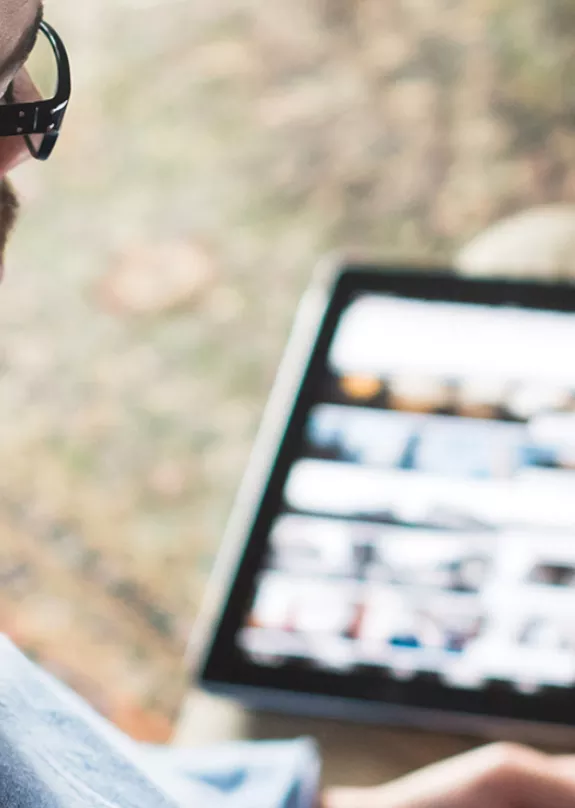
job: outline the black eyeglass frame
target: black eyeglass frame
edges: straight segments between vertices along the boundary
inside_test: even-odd
[[[43,161],[47,160],[52,153],[58,139],[71,94],[71,76],[69,59],[63,41],[53,27],[42,20],[39,29],[47,38],[54,52],[58,69],[57,89],[53,98],[24,103],[13,102],[14,85],[10,85],[6,94],[7,104],[0,107],[0,137],[23,136],[33,158]],[[44,135],[40,145],[37,149],[32,140],[31,135]]]

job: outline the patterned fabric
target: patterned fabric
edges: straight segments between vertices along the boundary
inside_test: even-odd
[[[219,808],[312,808],[316,798],[319,775],[319,761],[314,744],[307,740],[261,744],[245,743],[196,752],[138,745],[96,714],[76,695],[31,663],[6,640],[0,639],[0,808],[190,808],[201,805]]]

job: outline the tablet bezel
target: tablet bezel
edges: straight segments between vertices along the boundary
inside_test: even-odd
[[[432,270],[346,261],[311,287],[295,326],[291,344],[297,346],[286,361],[272,394],[270,420],[276,423],[261,440],[247,472],[240,512],[232,522],[226,543],[231,551],[219,572],[209,605],[204,611],[201,653],[195,640],[190,653],[196,657],[195,674],[202,687],[264,708],[394,724],[406,718],[410,724],[429,725],[431,716],[445,716],[444,724],[475,731],[486,718],[496,722],[515,721],[551,725],[575,725],[575,706],[571,689],[548,688],[530,695],[517,692],[511,684],[495,682],[480,690],[452,688],[423,676],[404,683],[379,672],[372,674],[315,670],[293,661],[279,668],[261,667],[248,660],[235,642],[252,601],[256,574],[261,566],[272,521],[280,511],[287,474],[295,458],[305,421],[316,396],[314,381],[325,368],[328,353],[341,313],[357,295],[373,292],[417,299],[514,307],[575,313],[575,284],[492,278],[467,278],[448,270]]]

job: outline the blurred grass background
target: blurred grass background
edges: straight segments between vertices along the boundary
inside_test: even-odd
[[[62,139],[50,164],[27,164],[15,174],[25,209],[10,252],[0,313],[0,628],[137,738],[166,739],[185,690],[182,653],[298,299],[318,257],[329,248],[353,245],[416,261],[448,259],[455,247],[493,220],[522,207],[573,198],[575,190],[575,10],[570,0],[466,0],[271,0],[47,0],[46,15],[68,44],[74,72],[74,97]]]

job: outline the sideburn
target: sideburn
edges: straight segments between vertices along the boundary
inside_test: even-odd
[[[7,242],[10,234],[13,229],[17,219],[19,208],[19,202],[13,187],[9,180],[3,179],[0,183],[0,262],[2,262]]]

